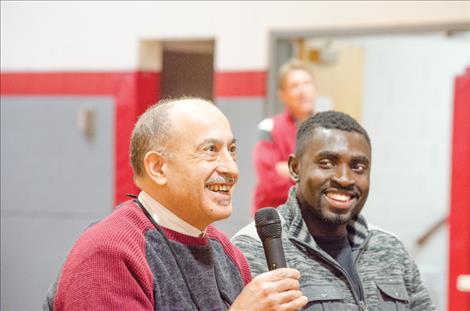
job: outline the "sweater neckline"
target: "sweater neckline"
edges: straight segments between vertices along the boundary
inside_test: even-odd
[[[172,230],[163,226],[160,226],[169,240],[171,241],[175,241],[188,246],[207,246],[209,241],[206,234],[204,237],[196,237],[177,232],[177,231]]]
[[[160,227],[162,233],[165,234],[166,238],[171,241],[175,241],[188,246],[207,246],[209,242],[208,235],[204,235],[203,237],[196,237],[181,233],[160,225],[157,225],[151,215],[145,209],[137,199],[133,199],[133,205],[136,210],[140,214],[144,217],[150,229],[154,230],[159,231],[156,226]]]

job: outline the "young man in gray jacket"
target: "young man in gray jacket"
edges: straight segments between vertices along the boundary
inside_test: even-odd
[[[301,124],[297,132],[295,155],[291,155],[288,163],[291,176],[296,183],[291,189],[286,203],[277,208],[282,222],[282,239],[287,265],[300,271],[301,275],[301,290],[309,301],[304,309],[309,310],[435,310],[428,292],[422,284],[417,266],[400,241],[396,236],[368,225],[364,218],[360,213],[366,201],[369,190],[371,162],[371,144],[367,132],[353,119],[344,113],[329,111],[316,114]],[[262,244],[257,235],[254,222],[238,232],[232,240],[247,257],[253,277],[268,270]]]

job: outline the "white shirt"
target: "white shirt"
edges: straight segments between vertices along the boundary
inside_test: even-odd
[[[205,231],[202,231],[181,219],[145,192],[141,191],[139,194],[138,199],[150,214],[156,223],[164,227],[180,233],[195,237],[202,237],[205,235]]]

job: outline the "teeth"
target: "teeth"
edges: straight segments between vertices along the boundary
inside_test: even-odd
[[[351,197],[348,195],[338,193],[334,193],[331,192],[327,193],[327,196],[332,199],[339,201],[343,201],[344,202],[350,200]]]
[[[207,188],[212,191],[218,192],[221,191],[226,192],[230,190],[231,188],[231,186],[227,185],[208,185]]]

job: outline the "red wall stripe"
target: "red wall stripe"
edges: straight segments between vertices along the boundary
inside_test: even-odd
[[[134,185],[132,178],[132,172],[129,161],[129,141],[132,129],[139,115],[144,112],[146,108],[158,101],[159,97],[160,74],[156,72],[141,72],[1,72],[0,77],[0,95],[25,96],[113,96],[115,100],[115,193],[114,200],[116,204],[126,199],[125,193],[137,193],[138,189]],[[214,97],[264,97],[266,93],[266,73],[262,71],[245,71],[243,72],[223,72],[215,73],[214,80]]]
[[[1,86],[0,91],[1,95],[104,95],[111,95],[116,93],[120,83],[125,75],[133,74],[133,72],[129,72],[85,73],[81,72],[43,73],[12,73],[4,72],[0,74],[1,82]],[[214,80],[214,97],[266,97],[266,71],[245,71],[243,72],[221,72],[215,73]],[[142,85],[138,87],[142,90]]]
[[[130,73],[118,72],[101,73],[56,72],[52,73],[3,73],[0,75],[1,79],[1,95],[93,95],[111,95],[115,93],[120,81],[122,77]]]
[[[470,81],[470,69],[469,67],[464,75],[455,78],[453,126],[452,149],[451,195],[450,200],[451,206],[449,220],[449,258],[448,307],[450,311],[459,310],[470,310],[470,293],[464,293],[457,290],[456,285],[457,277],[462,274],[470,275],[470,198],[469,194],[470,186]]]
[[[215,74],[214,81],[214,97],[266,97],[266,71],[244,71],[242,72],[219,72]]]

